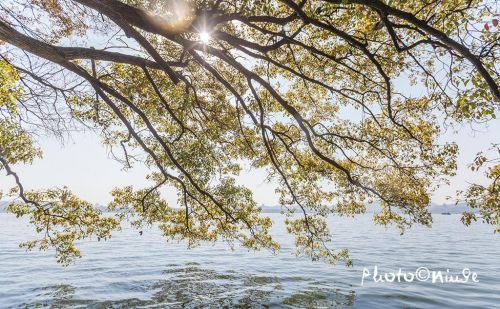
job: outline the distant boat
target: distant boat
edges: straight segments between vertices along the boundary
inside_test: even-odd
[[[447,212],[444,212],[440,214],[444,215],[451,215],[451,213]]]

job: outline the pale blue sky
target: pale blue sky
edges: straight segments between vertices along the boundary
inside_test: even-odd
[[[144,166],[136,165],[131,171],[121,171],[121,165],[109,157],[106,148],[99,143],[99,137],[92,132],[74,134],[73,140],[67,140],[64,146],[54,138],[42,138],[39,143],[44,152],[44,157],[27,166],[17,165],[13,166],[21,178],[26,190],[66,185],[79,196],[91,202],[103,204],[109,202],[111,198],[109,192],[115,186],[133,185],[139,187],[145,186],[147,183],[144,177],[147,172]],[[434,196],[433,202],[444,204],[446,196],[451,195],[458,189],[463,189],[468,182],[485,182],[482,173],[472,172],[465,166],[473,160],[477,151],[488,148],[492,142],[499,142],[500,121],[494,121],[488,128],[472,134],[470,128],[463,128],[458,134],[446,133],[443,140],[456,140],[460,148],[458,175],[452,181],[450,186],[439,190]],[[259,204],[274,205],[278,203],[278,198],[274,191],[274,185],[265,182],[265,171],[244,171],[238,181],[252,189],[256,200]],[[3,170],[0,179],[0,189],[5,190],[15,185],[11,177],[6,177]],[[174,193],[166,190],[165,194],[167,199],[171,203],[176,203],[176,197]]]

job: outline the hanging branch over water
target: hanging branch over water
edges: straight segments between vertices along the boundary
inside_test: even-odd
[[[413,223],[430,225],[432,219],[426,207],[433,189],[455,173],[457,148],[453,143],[438,144],[443,125],[492,121],[498,112],[500,97],[498,86],[498,29],[486,30],[481,27],[485,18],[495,18],[495,5],[480,1],[409,1],[387,4],[381,1],[226,1],[180,1],[57,0],[48,2],[12,0],[0,6],[0,40],[4,41],[3,64],[19,73],[13,80],[25,89],[1,108],[6,121],[19,123],[24,130],[42,128],[61,133],[74,126],[82,125],[99,130],[115,158],[127,168],[142,162],[152,167],[151,187],[137,190],[130,187],[114,189],[110,208],[119,211],[119,219],[128,219],[138,226],[158,223],[167,238],[187,239],[190,245],[222,238],[231,243],[238,241],[250,248],[279,248],[269,235],[270,219],[262,217],[249,189],[235,183],[243,161],[255,168],[265,168],[269,178],[278,184],[277,192],[284,207],[299,206],[302,216],[287,219],[288,231],[296,236],[297,251],[315,259],[348,260],[346,251],[329,248],[330,234],[323,219],[330,214],[353,215],[364,211],[366,203],[376,202],[381,209],[373,218],[380,224],[396,224],[402,231]],[[178,191],[178,205],[168,205],[159,192],[168,185]],[[86,48],[96,44],[91,34],[106,41],[105,46]],[[21,6],[29,6],[33,15],[22,13]],[[34,28],[30,22],[38,18],[42,26]]]

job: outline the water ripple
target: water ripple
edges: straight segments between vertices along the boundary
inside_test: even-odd
[[[74,265],[64,268],[56,264],[51,252],[26,252],[16,247],[18,243],[33,236],[29,226],[5,213],[0,216],[0,308],[267,308],[349,308],[492,308],[500,306],[500,274],[499,264],[500,246],[489,226],[477,224],[467,229],[459,223],[457,216],[436,216],[433,228],[416,227],[401,237],[396,230],[381,228],[369,223],[370,217],[362,216],[354,219],[334,218],[329,222],[337,247],[349,247],[355,264],[353,268],[314,263],[306,259],[293,256],[292,241],[285,233],[279,215],[272,215],[276,225],[272,232],[285,249],[276,257],[267,252],[248,252],[242,248],[231,251],[222,244],[218,244],[187,250],[183,244],[167,244],[156,229],[146,230],[140,237],[135,230],[126,228],[107,242],[86,241],[80,244],[85,257]],[[449,268],[455,271],[467,267],[478,273],[480,282],[463,284],[433,284],[429,282],[412,282],[375,283],[369,281],[360,286],[363,267],[372,268],[376,265],[382,270],[395,272],[400,268],[410,272],[421,266],[444,271]]]

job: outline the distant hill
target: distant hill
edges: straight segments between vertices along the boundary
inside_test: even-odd
[[[456,205],[454,204],[442,204],[442,205],[431,203],[430,208],[429,206],[429,211],[434,214],[448,213],[453,214],[460,214],[466,211],[471,211],[477,213],[477,209],[472,209],[464,203],[460,203]],[[282,207],[278,205],[274,206],[261,206],[262,209],[262,213],[282,213]],[[366,213],[374,213],[380,210],[377,204],[366,205]],[[293,206],[289,208],[295,209],[295,213],[299,213],[303,211],[297,206]]]
[[[463,203],[460,203],[456,205],[454,204],[441,204],[443,205],[432,204],[430,207],[430,212],[433,213],[444,213],[459,214],[464,212],[465,211],[470,211],[474,213],[478,213],[478,211],[479,210],[470,208],[467,204]]]
[[[108,208],[106,206],[99,204],[95,204],[94,207],[100,210],[104,213],[105,213],[109,212]]]
[[[477,209],[472,209],[468,207],[465,203],[459,203],[458,205],[452,204],[444,204],[440,205],[432,203],[429,209],[431,213],[435,214],[446,213],[455,214],[459,214],[465,211],[471,211],[477,213]],[[261,205],[262,213],[281,213],[283,209],[280,205],[271,206],[267,206]],[[366,213],[373,213],[379,210],[377,204],[371,204],[366,207]],[[6,208],[10,202],[6,201],[0,201],[0,213],[4,213]],[[94,207],[95,207],[103,212],[109,212],[106,206],[99,204],[95,204]],[[294,209],[297,214],[303,212],[299,206],[291,206],[290,208]]]
[[[279,205],[271,206],[267,206],[261,205],[263,206],[260,206],[262,210],[262,213],[281,213],[282,211],[286,211],[286,210],[283,206],[283,208]],[[288,208],[293,209],[294,209],[295,213],[300,212],[302,212],[302,209],[298,206],[291,206]]]

